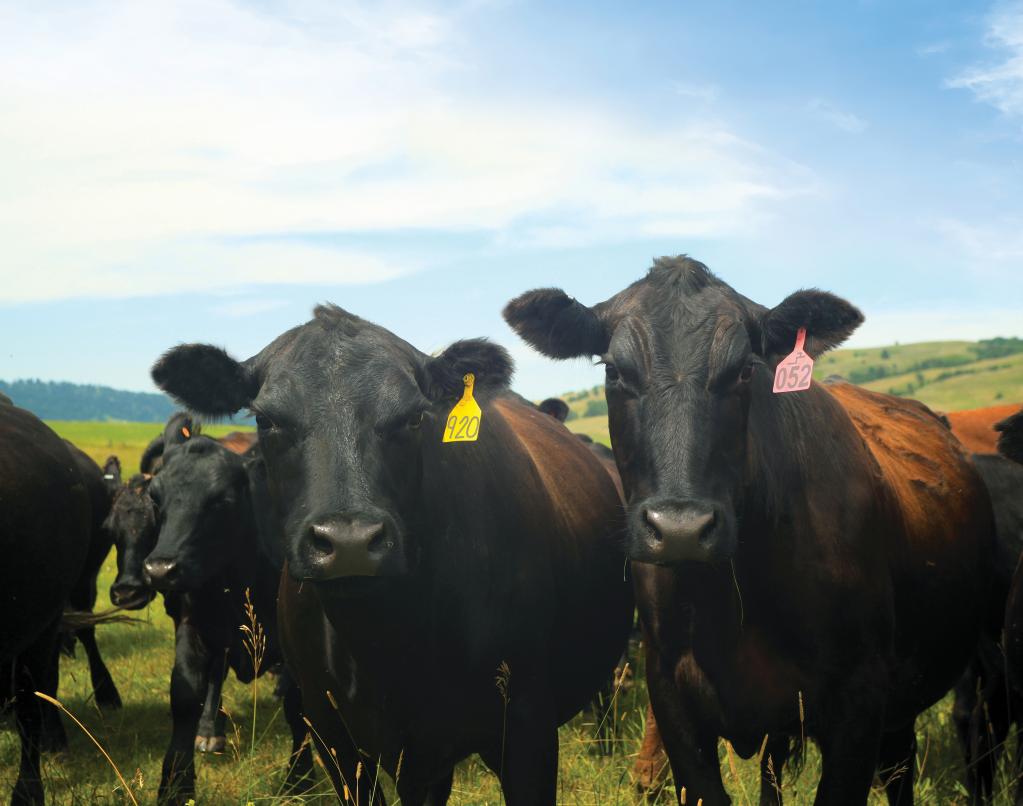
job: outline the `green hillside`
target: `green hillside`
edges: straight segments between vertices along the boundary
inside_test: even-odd
[[[963,341],[928,342],[872,348],[834,350],[816,361],[814,376],[818,381],[836,375],[873,390],[920,400],[935,410],[950,411],[978,408],[1001,403],[1023,402],[1023,338],[996,338],[977,342]],[[608,445],[606,410],[602,386],[561,395],[571,409],[569,428]]]

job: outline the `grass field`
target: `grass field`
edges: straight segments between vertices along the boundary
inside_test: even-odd
[[[119,767],[140,803],[154,803],[162,758],[170,728],[168,697],[169,674],[173,661],[173,626],[158,599],[140,614],[142,623],[109,625],[100,630],[99,643],[126,705],[118,712],[103,714],[94,705],[84,653],[62,663],[61,700],[95,735]],[[256,739],[252,748],[252,689],[230,678],[224,688],[224,705],[231,717],[228,752],[215,756],[197,756],[199,804],[335,802],[322,773],[313,794],[300,799],[284,799],[279,791],[290,741],[279,703],[272,697],[273,681],[266,677],[257,682]],[[597,717],[584,713],[560,730],[559,804],[642,804],[629,775],[643,732],[647,696],[640,672],[634,686],[620,692],[605,718],[613,720],[616,736],[610,756],[599,755],[593,740]],[[67,805],[128,803],[115,775],[88,739],[73,725],[66,722],[70,743],[69,753],[44,759],[44,774],[48,803]],[[966,804],[962,765],[950,722],[951,704],[948,698],[919,719],[918,803]],[[136,471],[139,454],[160,427],[150,424],[53,422],[54,430],[79,444],[99,462],[112,452],[122,456],[126,473]],[[476,758],[464,761],[456,773],[452,804],[497,804],[502,801],[496,780]],[[723,742],[720,747],[724,780],[736,804],[755,803],[758,797],[759,769],[756,760],[740,761]],[[811,746],[799,775],[785,774],[782,787],[788,804],[810,804],[820,771],[819,758]],[[0,726],[0,799],[5,799],[17,773],[17,739],[9,717]],[[571,421],[572,430],[585,429],[606,441],[606,425],[599,416]],[[100,573],[100,608],[108,605],[107,591],[116,571],[113,553]],[[999,803],[1011,803],[1010,782],[1001,775]],[[886,802],[878,789],[870,795],[872,805]],[[666,790],[656,802],[673,803],[674,794]],[[235,429],[229,425],[206,430],[214,435]]]

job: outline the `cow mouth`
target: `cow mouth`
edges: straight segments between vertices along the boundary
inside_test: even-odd
[[[124,590],[111,591],[110,597],[113,604],[117,607],[126,610],[140,610],[146,607],[156,596],[156,592],[150,589],[141,587]]]
[[[329,599],[357,599],[377,596],[389,588],[388,579],[384,577],[360,576],[352,576],[350,577],[338,577],[327,580],[312,578],[303,579],[301,583],[313,585],[320,596]]]

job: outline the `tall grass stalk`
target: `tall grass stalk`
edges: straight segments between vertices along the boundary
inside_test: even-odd
[[[495,683],[503,702],[502,732],[500,762],[499,767],[499,777],[502,783],[502,792],[503,786],[507,720],[507,712],[510,695],[510,667],[507,661],[502,661],[499,665],[495,679]]]
[[[138,802],[126,780],[113,760],[102,745],[90,731],[58,700],[42,692],[35,691],[34,694],[59,709],[84,732],[104,757],[115,773],[126,795],[134,806],[138,806]]]
[[[244,607],[248,623],[240,626],[243,636],[243,644],[253,664],[254,674],[252,685],[252,727],[250,741],[250,757],[254,756],[256,743],[256,729],[259,675],[265,655],[266,645],[266,636],[262,626],[258,620],[251,599],[251,589],[245,588],[245,603]]]

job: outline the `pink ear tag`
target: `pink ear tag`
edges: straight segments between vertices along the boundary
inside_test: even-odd
[[[794,350],[777,365],[773,388],[774,393],[786,393],[806,390],[810,387],[814,360],[803,351],[806,335],[806,328],[799,328],[797,334]]]

